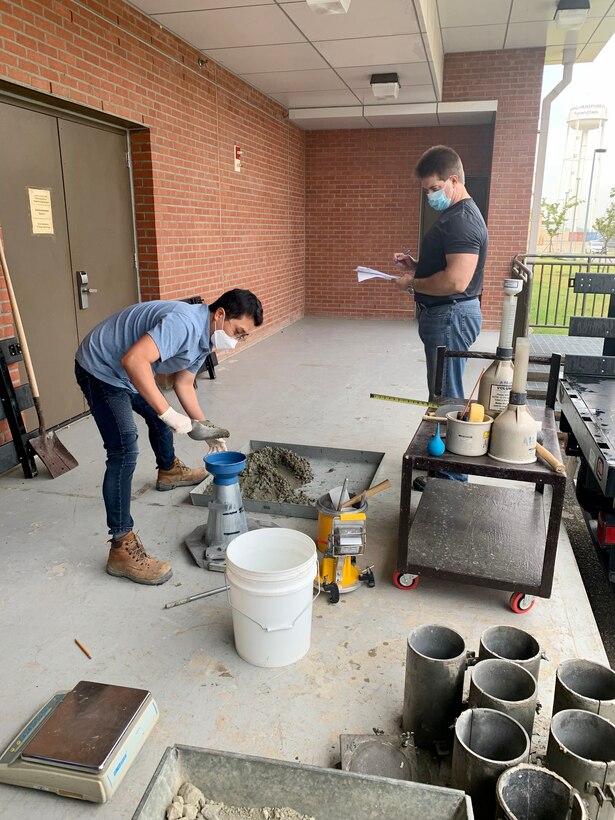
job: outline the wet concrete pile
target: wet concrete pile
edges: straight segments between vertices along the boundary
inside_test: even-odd
[[[242,496],[253,500],[264,501],[285,502],[303,505],[313,505],[316,501],[298,489],[314,480],[314,474],[308,460],[294,452],[285,448],[266,446],[253,452],[248,455],[246,468],[239,478]]]

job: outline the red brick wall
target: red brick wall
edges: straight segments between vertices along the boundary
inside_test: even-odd
[[[83,0],[78,4],[69,0],[0,0],[0,80],[56,98],[58,104],[77,104],[142,125],[132,136],[137,236],[143,299],[182,297],[199,293],[209,300],[234,285],[251,288],[264,304],[265,324],[250,340],[258,340],[301,317],[304,312],[304,134],[289,122],[284,108],[211,61],[199,68],[197,61],[203,55],[120,0]],[[0,276],[0,337],[13,335],[12,318],[4,285]],[[237,144],[244,150],[241,174],[233,170],[233,146]]]
[[[444,101],[498,99],[496,125],[428,128],[330,131],[308,132],[306,144],[306,312],[310,314],[399,318],[412,314],[412,302],[390,284],[379,281],[357,284],[354,269],[358,263],[393,273],[392,252],[417,246],[419,225],[420,189],[412,171],[420,154],[433,143],[449,144],[459,151],[468,175],[492,174],[488,221],[490,244],[483,301],[485,328],[496,327],[501,312],[502,280],[507,276],[513,256],[526,248],[544,56],[542,48],[517,51],[452,54],[445,58]]]
[[[413,315],[412,301],[389,282],[374,280],[358,284],[355,266],[364,265],[390,273],[399,273],[393,263],[393,253],[408,248],[416,255],[420,224],[420,186],[414,175],[414,167],[420,154],[435,143],[453,144],[464,160],[466,173],[489,176],[493,128],[489,126],[323,131],[308,133],[306,147],[306,313],[315,315],[384,318],[401,318]]]
[[[215,298],[222,290],[239,284],[255,290],[265,304],[267,334],[303,315],[303,261],[304,134],[288,123],[286,110],[209,60],[201,69],[196,63],[201,54],[120,0],[73,2],[66,0],[0,2],[0,78],[57,97],[59,106],[65,100],[138,123],[149,129],[133,133],[135,197],[143,298],[180,297],[199,292]],[[233,144],[243,149],[242,173],[233,171]],[[7,306],[2,300],[2,328],[6,327]]]

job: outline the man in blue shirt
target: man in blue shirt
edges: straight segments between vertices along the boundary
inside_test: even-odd
[[[467,351],[479,335],[482,322],[480,302],[488,242],[487,228],[481,213],[465,186],[465,176],[460,156],[451,148],[439,144],[427,150],[420,158],[415,170],[430,206],[442,214],[422,239],[418,263],[408,253],[395,253],[395,262],[406,271],[394,284],[414,295],[418,314],[419,334],[424,346],[427,368],[427,379],[430,401],[435,400],[435,384],[437,349],[441,345],[452,350]],[[464,399],[463,375],[467,359],[446,357],[442,395],[449,398]],[[441,473],[441,477],[467,481],[466,475]],[[423,489],[425,481],[421,476],[412,483],[416,490]]]
[[[161,491],[198,484],[205,478],[206,470],[188,468],[174,454],[173,431],[208,443],[210,452],[226,448],[225,440],[230,433],[207,420],[199,404],[194,384],[196,375],[212,349],[231,349],[263,321],[262,304],[249,290],[234,289],[225,293],[211,304],[190,304],[179,301],[151,301],[124,308],[95,327],[82,342],[76,354],[75,373],[101,435],[107,455],[103,494],[111,543],[106,572],[140,583],[152,585],[165,583],[172,575],[171,564],[149,556],[133,530],[134,523],[130,513],[131,484],[138,454],[137,431],[133,411],[142,416],[147,423],[150,444],[156,457],[158,472],[156,488]],[[155,374],[174,374],[173,388],[186,415],[172,408],[156,384]]]

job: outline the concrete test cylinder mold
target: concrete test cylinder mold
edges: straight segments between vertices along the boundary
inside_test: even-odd
[[[517,720],[523,727],[531,740],[537,705],[537,682],[531,673],[513,662],[501,659],[490,659],[481,661],[472,669],[468,703],[471,708],[488,708],[504,713]]]
[[[579,659],[572,659],[561,662],[557,670],[556,675],[553,710],[553,715],[565,709],[578,709],[598,714],[615,724],[615,672],[610,668],[589,660]]]
[[[495,796],[497,779],[504,770],[528,761],[530,749],[530,740],[525,730],[519,722],[505,714],[489,709],[480,708],[466,710],[456,721],[451,774],[451,785],[466,792],[471,797],[476,820],[492,820],[495,813],[496,798]]]
[[[546,766],[558,774],[579,791],[587,805],[589,820],[613,820],[615,814],[615,725],[599,715],[585,711],[572,709],[560,711],[553,716],[550,727],[546,759]]]
[[[451,727],[461,711],[463,690],[464,674],[468,664],[468,654],[464,640],[458,633],[446,626],[435,624],[419,626],[411,632],[407,640],[407,648],[402,728],[413,733],[415,742],[419,747],[441,743],[450,748]]]
[[[267,528],[241,534],[229,544],[226,553],[226,576],[232,614],[236,651],[245,661],[259,667],[280,667],[294,663],[306,655],[310,646],[312,617],[313,585],[317,570],[316,548],[313,540],[301,532],[284,528]]]
[[[578,792],[558,774],[538,766],[530,764],[521,764],[503,772],[498,779],[496,789],[497,808],[495,820],[587,820],[588,816],[585,805]]]
[[[504,659],[512,661],[528,670],[538,681],[541,660],[544,656],[536,639],[529,633],[516,627],[504,625],[497,625],[485,629],[480,637],[478,657],[479,661],[487,659]]]

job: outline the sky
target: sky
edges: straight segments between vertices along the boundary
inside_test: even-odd
[[[606,106],[608,119],[604,128],[603,146],[608,150],[602,156],[597,187],[598,159],[595,164],[593,187],[596,198],[596,207],[591,220],[603,214],[609,202],[609,192],[615,185],[615,85],[615,35],[604,47],[593,62],[575,64],[573,68],[572,81],[552,103],[543,190],[543,197],[551,202],[563,200],[568,184],[568,173],[562,174],[562,168],[570,169],[572,163],[564,161],[572,156],[572,141],[570,140],[566,151],[567,120],[571,108],[582,105],[599,104]],[[594,130],[588,134],[585,165],[579,198],[586,201],[581,207],[583,217],[586,206],[594,148],[599,147],[599,130]],[[543,98],[561,80],[563,66],[545,66],[542,93]]]

